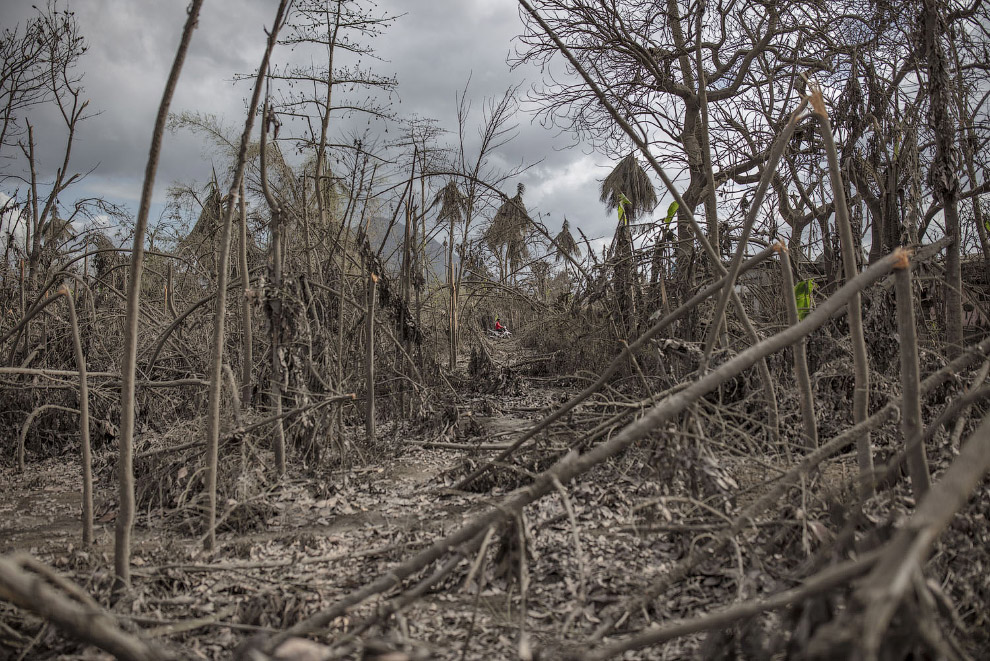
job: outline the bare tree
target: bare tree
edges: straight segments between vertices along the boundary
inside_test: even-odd
[[[135,409],[135,377],[137,358],[138,325],[144,253],[144,242],[161,144],[168,116],[168,111],[202,5],[202,0],[193,0],[189,8],[183,31],[163,94],[153,131],[137,220],[135,226],[126,300],[124,342],[121,369],[122,376],[118,471],[120,508],[116,521],[115,548],[115,584],[119,590],[130,585],[130,545],[135,506],[133,464],[133,444]]]
[[[283,139],[295,142],[300,149],[311,150],[313,158],[310,164],[318,224],[311,228],[307,214],[302,213],[306,259],[321,262],[320,253],[332,254],[336,247],[326,248],[327,237],[336,232],[340,219],[333,217],[334,206],[331,197],[336,176],[329,166],[328,148],[347,149],[354,145],[331,144],[331,118],[359,113],[372,118],[391,118],[388,103],[380,100],[378,94],[388,95],[396,88],[396,79],[357,64],[338,64],[353,56],[374,60],[376,56],[370,40],[381,35],[394,21],[394,17],[379,12],[373,3],[362,0],[300,0],[295,3],[282,43],[294,50],[313,52],[313,64],[307,66],[287,65],[274,67],[269,78],[274,87],[273,109],[279,116],[301,118],[307,128],[301,135],[282,135]],[[357,99],[351,94],[357,88],[367,93],[364,99]]]
[[[8,26],[0,32],[0,157],[11,158],[4,152],[17,145],[27,133],[27,113],[38,105],[74,96],[71,90],[78,89],[81,77],[74,72],[80,57],[85,53],[87,46],[73,14],[67,10],[61,10],[56,0],[49,0],[45,7],[23,25]]]
[[[60,213],[58,199],[81,175],[70,171],[70,162],[79,124],[87,118],[88,100],[82,99],[81,75],[75,71],[87,47],[73,13],[58,8],[58,2],[51,0],[44,9],[37,9],[37,15],[21,26],[5,29],[0,35],[0,182],[23,184],[27,191],[21,216],[25,219],[24,248],[28,263],[28,281],[32,294],[37,285],[39,268],[47,243],[58,245],[70,223]],[[28,112],[43,104],[53,105],[63,121],[66,131],[61,163],[55,166],[40,163],[36,151],[38,137],[28,117]],[[19,169],[17,156],[8,153],[15,145],[25,165]],[[45,180],[45,173],[54,171],[51,181]]]
[[[237,206],[238,193],[242,188],[242,178],[255,117],[260,100],[263,81],[279,30],[282,26],[289,0],[281,0],[271,29],[268,33],[267,45],[256,78],[239,147],[237,162],[227,196],[227,201],[221,223],[221,233],[219,250],[217,292],[215,300],[214,325],[210,365],[206,441],[208,449],[206,486],[208,503],[206,549],[214,550],[215,542],[218,459],[220,420],[220,397],[225,335],[226,297],[233,215]],[[247,278],[246,269],[242,275]]]
[[[691,178],[682,194],[685,206],[679,209],[680,266],[684,269],[691,238],[686,215],[704,201],[708,239],[717,245],[718,229],[714,192],[729,182],[746,185],[757,181],[771,136],[786,118],[788,99],[794,100],[792,67],[800,57],[812,70],[824,68],[824,63],[798,54],[799,35],[821,21],[820,10],[805,4],[715,3],[646,2],[631,0],[611,4],[588,1],[541,0],[532,5],[566,46],[573,43],[575,56],[615,105],[634,124],[650,128],[646,138],[660,161],[686,169]],[[628,150],[626,138],[583,83],[557,74],[553,58],[559,49],[525,13],[526,29],[516,63],[537,63],[548,73],[546,85],[535,94],[545,123],[566,127],[595,142],[608,153]],[[756,104],[768,94],[774,114],[770,121],[739,129],[739,109]]]

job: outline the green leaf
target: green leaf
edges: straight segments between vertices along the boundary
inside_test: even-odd
[[[679,207],[679,203],[675,201],[669,205],[666,216],[664,220],[665,225],[669,226]]]
[[[799,321],[804,319],[810,312],[813,306],[813,299],[812,294],[815,284],[813,278],[800,282],[794,287],[796,304]]]
[[[626,212],[625,205],[630,204],[630,200],[622,193],[620,191],[619,198],[617,207],[618,209],[618,219],[621,224],[628,224],[628,220]]]

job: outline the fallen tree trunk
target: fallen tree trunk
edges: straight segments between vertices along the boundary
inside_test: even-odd
[[[29,572],[13,558],[0,555],[0,598],[53,623],[77,639],[96,646],[125,661],[155,661],[168,659],[173,656],[137,637],[122,630],[108,613],[95,609],[95,604],[83,605],[71,600],[48,584],[40,577]]]

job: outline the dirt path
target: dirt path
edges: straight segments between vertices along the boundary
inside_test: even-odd
[[[49,460],[29,465],[26,474],[21,474],[9,467],[0,468],[0,480],[5,486],[0,497],[0,554],[16,550],[41,550],[52,543],[63,547],[67,540],[77,536],[81,542],[80,512],[81,508],[81,478],[78,466],[70,466],[59,460]]]
[[[139,512],[134,536],[133,593],[112,607],[125,620],[158,634],[178,622],[201,619],[201,627],[162,638],[197,659],[223,659],[246,636],[285,628],[341,599],[460,525],[514,485],[494,481],[486,494],[452,494],[448,487],[460,476],[450,472],[467,461],[474,467],[497,451],[474,448],[503,445],[569,396],[571,390],[515,374],[509,386],[497,393],[463,392],[455,423],[417,435],[401,432],[397,455],[374,465],[279,483],[256,506],[265,523],[261,529],[220,532],[215,554],[203,552],[194,509],[183,514],[190,523],[185,533],[161,525],[157,512]],[[596,611],[605,604],[596,595],[621,593],[669,562],[676,549],[674,544],[644,540],[633,532],[603,528],[602,521],[619,523],[631,504],[614,485],[576,484],[568,494],[575,519],[571,523],[559,495],[544,499],[527,509],[526,528],[531,588],[526,601],[526,628],[535,641],[589,635],[597,622]],[[519,615],[518,562],[510,537],[492,540],[486,572],[469,585],[463,584],[472,557],[462,558],[463,567],[402,614],[371,630],[387,648],[404,651],[411,658],[459,658],[466,645],[469,660],[518,657]],[[0,477],[7,486],[0,494],[0,551],[26,550],[73,578],[109,606],[114,531],[113,488],[107,481],[98,484],[96,546],[81,551],[78,466],[68,458],[31,464],[26,476],[2,467]],[[0,605],[0,619],[30,640],[41,623]],[[333,626],[338,633],[375,614],[378,601],[370,601]],[[83,653],[72,644],[58,638],[37,648],[37,658],[55,658],[55,652]],[[495,345],[495,359],[504,366],[521,353],[517,344],[505,342]],[[582,547],[574,547],[575,534],[582,535]]]

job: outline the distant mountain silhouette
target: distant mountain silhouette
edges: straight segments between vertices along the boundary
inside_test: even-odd
[[[442,243],[432,239],[427,242],[425,251],[421,257],[425,262],[426,269],[425,274],[428,282],[432,282],[434,278],[439,279],[442,283],[446,278],[447,260],[446,249]],[[397,220],[386,238],[381,254],[382,259],[388,268],[396,270],[400,268],[402,247],[405,233],[405,224]],[[373,249],[378,250],[391,221],[391,217],[374,216],[368,224],[368,238]],[[454,258],[455,265],[459,263],[459,259],[455,253]]]

